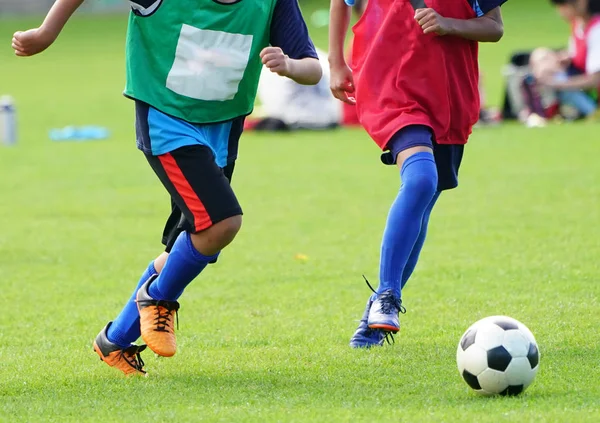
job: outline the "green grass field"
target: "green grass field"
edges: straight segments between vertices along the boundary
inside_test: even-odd
[[[396,170],[380,165],[376,147],[361,130],[244,137],[233,185],[245,210],[244,227],[234,245],[184,293],[180,315],[179,352],[173,359],[158,359],[148,352],[144,354],[150,377],[126,379],[99,361],[91,348],[92,339],[106,322],[116,316],[147,263],[161,251],[160,234],[169,209],[167,196],[134,144],[132,103],[122,98],[124,17],[91,18],[79,17],[50,51],[35,59],[14,59],[9,47],[12,31],[37,24],[40,19],[0,21],[0,91],[17,97],[22,137],[16,148],[0,148],[0,271],[2,288],[0,326],[0,422],[166,421],[347,422],[600,422],[600,287],[598,283],[600,247],[599,126],[585,123],[530,130],[513,124],[475,130],[465,157],[459,189],[444,194],[434,212],[428,241],[416,273],[404,293],[403,330],[395,345],[369,351],[354,351],[346,346],[369,294],[360,274],[376,280],[380,239],[385,216],[400,182]],[[506,314],[525,322],[537,337],[542,355],[539,377],[525,395],[515,398],[481,398],[471,393],[456,371],[455,352],[460,335],[472,322],[492,314]],[[568,33],[551,9],[522,0],[505,7],[506,35],[502,43],[482,48],[482,62],[492,103],[500,101],[500,68],[511,51],[542,44],[561,45]],[[51,143],[47,130],[71,124],[104,124],[114,132],[111,140],[86,143]],[[313,33],[318,44],[325,47],[325,29]],[[299,253],[309,256],[307,262],[294,258]],[[304,6],[308,17],[315,4]]]

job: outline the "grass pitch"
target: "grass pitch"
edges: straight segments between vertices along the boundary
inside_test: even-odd
[[[13,31],[38,24],[39,20],[0,20],[0,89],[17,97],[22,135],[18,147],[0,149],[0,271],[2,287],[0,325],[0,422],[161,421],[240,421],[573,422],[600,422],[600,334],[599,327],[600,180],[598,125],[576,124],[530,130],[512,124],[476,130],[467,149],[459,189],[443,194],[434,212],[422,260],[403,295],[408,312],[402,319],[403,329],[395,346],[354,352],[346,346],[369,294],[360,274],[376,280],[380,239],[385,217],[400,182],[396,170],[380,165],[376,147],[361,130],[244,137],[233,185],[245,210],[243,231],[219,261],[190,286],[182,299],[178,355],[168,360],[145,353],[149,378],[126,379],[99,362],[90,345],[99,329],[117,314],[149,260],[160,252],[160,232],[169,209],[167,196],[134,144],[132,103],[119,96],[123,86],[125,17],[81,18],[74,21],[54,48],[36,59],[13,59],[8,42]],[[461,334],[473,321],[492,314],[506,314],[525,322],[536,335],[542,355],[540,372],[533,386],[519,398],[481,398],[472,394],[456,372],[455,348]],[[549,8],[522,0],[505,7],[506,37],[500,45],[482,47],[482,65],[492,103],[500,101],[499,70],[511,51],[542,44],[563,45],[568,31]],[[100,124],[114,131],[111,140],[86,143],[51,143],[47,137],[47,129],[73,124]],[[324,47],[324,29],[313,31],[316,42]],[[308,18],[316,4],[302,3]]]

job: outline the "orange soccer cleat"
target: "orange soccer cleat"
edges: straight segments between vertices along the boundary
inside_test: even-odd
[[[110,322],[98,335],[95,339],[93,347],[95,352],[100,356],[100,359],[110,366],[122,371],[126,375],[145,375],[146,373],[143,368],[144,364],[140,354],[146,347],[146,345],[139,346],[132,345],[124,349],[109,341],[107,337],[107,330],[112,322]]]
[[[140,316],[140,326],[142,339],[152,351],[161,356],[170,357],[174,355],[176,351],[176,338],[174,328],[174,322],[179,306],[178,301],[158,300],[151,297],[148,292],[149,285],[159,276],[154,274],[145,284],[141,286],[137,293],[136,300]]]

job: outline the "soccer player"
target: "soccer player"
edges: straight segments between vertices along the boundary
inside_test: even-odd
[[[187,286],[208,264],[216,261],[219,254],[236,236],[242,224],[242,211],[230,184],[245,116],[252,111],[262,65],[301,84],[314,85],[320,81],[322,70],[296,0],[136,0],[132,5],[127,37],[127,79],[125,95],[135,101],[137,145],[170,195],[172,202],[172,213],[167,221],[163,238],[167,250],[149,264],[124,308],[115,320],[107,324],[95,339],[94,349],[103,361],[127,374],[145,374],[140,354],[145,347],[133,345],[140,335],[149,348],[160,356],[173,356],[176,351],[174,319],[179,306],[178,300]],[[41,52],[54,41],[69,18],[84,0],[57,0],[41,27],[14,35],[12,45],[17,55],[28,56]]]
[[[379,287],[369,299],[359,326],[350,342],[351,347],[368,347],[383,344],[386,334],[400,331],[399,312],[405,312],[401,299],[401,291],[413,272],[425,239],[430,213],[442,191],[457,187],[457,176],[465,144],[479,115],[478,69],[478,42],[498,42],[504,34],[500,8],[505,0],[369,0],[365,13],[353,28],[354,38],[351,70],[344,58],[344,43],[350,17],[350,10],[343,0],[331,0],[330,45],[331,88],[336,99],[356,105],[360,123],[383,151],[382,159],[385,164],[397,164],[402,181],[399,192],[390,209],[381,247]]]

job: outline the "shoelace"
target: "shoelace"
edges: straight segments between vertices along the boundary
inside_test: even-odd
[[[121,351],[121,355],[124,360],[133,368],[139,372],[146,373],[143,369],[145,363],[141,357],[140,353],[146,349],[147,345],[136,346],[138,345],[132,345],[126,349]],[[132,358],[130,360],[128,356]]]
[[[381,299],[382,306],[381,308],[383,313],[388,313],[391,311],[391,307],[395,306],[399,313],[405,314],[406,310],[402,303],[400,299],[396,299],[390,294],[382,294]],[[385,341],[390,345],[395,343],[394,333],[387,331],[383,331],[379,329],[369,329],[384,332],[385,336]],[[377,294],[365,275],[362,275],[367,285],[373,293]]]
[[[171,322],[171,312],[174,311],[176,318],[176,326],[179,331],[178,311],[180,306],[177,301],[157,301],[155,305],[156,314],[155,321],[156,328],[153,330],[157,331],[168,332],[166,328]]]
[[[151,300],[145,300],[137,301],[140,307],[155,307],[155,311],[156,315],[155,319],[155,324],[156,328],[153,330],[158,331],[167,332],[166,326],[171,322],[171,316],[170,312],[175,311],[176,315],[176,326],[179,330],[178,312],[180,305],[177,301],[159,300]],[[165,309],[166,311],[161,310]]]
[[[392,332],[389,332],[385,331],[385,340],[388,344],[389,345],[395,344],[395,340],[394,335]],[[391,341],[390,343],[390,339],[391,337]]]
[[[399,313],[405,314],[406,310],[402,303],[401,299],[395,297],[390,293],[385,293],[380,295],[380,301],[382,304],[382,312],[386,313],[390,313],[392,311],[391,307],[393,306],[397,309]],[[375,289],[372,286],[364,275],[362,275],[366,283],[372,292],[379,295]]]
[[[384,314],[389,314],[395,311],[399,313],[405,314],[406,312],[405,308],[403,307],[400,299],[395,297],[390,293],[384,293],[379,296],[379,300],[381,305],[381,312]]]

